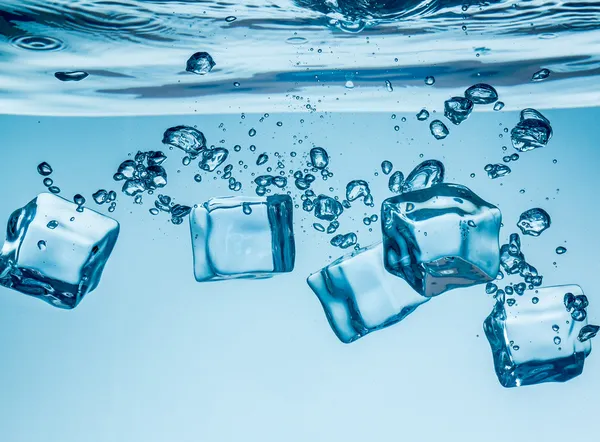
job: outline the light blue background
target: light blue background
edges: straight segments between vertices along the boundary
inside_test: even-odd
[[[481,287],[447,293],[426,304],[401,323],[345,346],[336,340],[316,298],[305,283],[305,277],[341,254],[310,226],[316,220],[296,210],[297,263],[295,272],[268,280],[197,284],[193,278],[188,225],[175,226],[148,213],[153,198],[139,206],[120,193],[115,217],[121,222],[121,235],[98,289],[89,294],[74,311],[64,311],[8,289],[0,289],[0,440],[4,442],[44,442],[351,441],[564,441],[575,437],[592,441],[600,432],[595,404],[600,394],[600,355],[593,350],[582,376],[568,382],[505,390],[497,382],[482,325],[494,302]],[[0,221],[44,190],[35,165],[46,160],[56,169],[52,177],[68,199],[79,191],[89,199],[97,188],[119,189],[111,178],[119,163],[138,150],[160,149],[163,130],[176,124],[197,124],[210,142],[230,148],[232,162],[247,161],[249,170],[234,175],[244,183],[244,194],[253,194],[250,173],[259,152],[299,152],[293,169],[313,144],[324,146],[331,154],[332,181],[316,183],[316,191],[326,192],[331,185],[340,196],[349,179],[368,179],[378,204],[388,195],[385,176],[373,176],[385,158],[407,174],[421,159],[438,158],[446,164],[448,181],[466,184],[485,199],[500,206],[504,217],[503,241],[514,231],[520,212],[539,205],[552,215],[553,226],[538,238],[523,237],[523,251],[544,276],[544,285],[579,283],[590,298],[589,319],[598,323],[600,308],[597,292],[598,258],[596,184],[600,154],[595,133],[600,109],[545,111],[556,133],[547,148],[523,154],[508,177],[490,181],[482,169],[489,162],[500,162],[509,137],[498,135],[518,121],[517,113],[475,113],[443,142],[435,141],[424,124],[409,114],[405,123],[386,114],[273,114],[260,124],[258,115],[201,116],[79,119],[0,116],[2,159]],[[165,192],[183,203],[199,203],[211,196],[230,194],[224,180],[193,182],[196,167],[182,167],[180,151],[171,151],[166,164],[170,180]],[[378,224],[370,235],[361,219],[375,211],[356,206],[342,216],[340,233],[355,229],[363,246],[378,240]],[[553,252],[561,244],[569,251],[560,257]],[[235,155],[231,146],[240,143],[244,151]],[[253,126],[259,132],[252,140],[247,133]],[[258,145],[255,155],[247,151],[250,143]]]

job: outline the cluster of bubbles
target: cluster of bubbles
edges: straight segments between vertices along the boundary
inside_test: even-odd
[[[494,104],[493,110],[500,111],[505,107],[504,103],[498,100],[499,96],[495,88],[488,84],[480,83],[472,86],[465,90],[464,96],[458,96],[452,97],[444,102],[444,115],[453,125],[459,125],[469,117],[473,110],[475,105],[487,105]],[[521,111],[520,120],[511,131],[511,142],[516,151],[523,152],[546,146],[552,135],[552,130],[550,121],[535,109],[528,108]],[[503,177],[511,173],[511,169],[508,165],[501,163],[490,163],[483,167],[489,178],[494,179]],[[444,140],[451,132],[443,121],[436,118],[429,124],[430,132],[436,140]],[[547,69],[543,69],[533,74],[532,81],[540,81],[548,77],[551,72]],[[518,153],[503,156],[503,163],[515,162],[520,158]],[[422,109],[415,117],[420,121],[426,121],[430,115],[426,109]]]
[[[501,102],[498,102],[498,93],[492,86],[483,83],[479,83],[468,88],[465,92],[463,97],[455,96],[445,101],[444,106],[444,116],[452,123],[457,126],[467,119],[474,109],[474,105],[486,105],[494,103],[501,103],[500,109],[505,105]],[[439,140],[446,138],[449,134],[449,128],[441,121],[437,119],[430,122],[430,131],[435,138]],[[429,114],[426,110],[422,110],[417,115],[417,119],[423,121],[427,119]],[[494,106],[495,111],[497,106]]]
[[[108,211],[113,213],[116,208],[117,193],[113,190],[99,189],[91,195],[95,203],[99,205],[109,204]]]
[[[138,151],[133,160],[129,159],[122,162],[113,176],[114,181],[123,181],[122,191],[126,196],[134,197],[134,201],[140,205],[141,201],[143,192],[153,193],[154,190],[167,186],[167,173],[162,164],[167,158],[163,152],[159,151],[150,151],[144,152]]]
[[[213,172],[227,161],[229,157],[229,150],[223,147],[219,147],[212,145],[208,147],[203,133],[194,127],[182,125],[169,128],[164,132],[162,143],[172,148],[178,148],[186,153],[182,160],[183,166],[189,166],[195,160],[199,159],[198,166],[201,171],[209,172]],[[221,178],[228,180],[229,184],[229,189],[233,191],[238,191],[242,189],[242,183],[238,181],[232,176],[233,164],[227,164],[224,168]],[[202,175],[199,173],[194,176],[194,180],[197,182],[202,182]],[[234,150],[239,151],[240,146],[235,146]]]
[[[156,199],[154,208],[149,209],[149,212],[153,215],[157,215],[162,212],[169,214],[171,217],[171,222],[176,225],[182,224],[185,217],[190,213],[192,208],[190,206],[179,204],[175,204],[173,200],[169,195],[159,194]]]
[[[566,309],[571,315],[572,319],[579,322],[584,321],[587,317],[587,313],[586,309],[589,304],[587,297],[584,295],[574,295],[571,293],[566,293],[564,296],[564,304]]]
[[[48,189],[48,191],[54,194],[59,194],[61,190],[58,186],[55,185],[53,179],[49,177],[53,173],[53,169],[50,164],[44,161],[38,164],[37,169],[38,173],[43,177],[43,182],[44,186]]]
[[[486,285],[485,290],[487,294],[493,294],[497,300],[511,307],[516,304],[517,300],[511,296],[515,295],[522,296],[527,289],[532,290],[542,285],[543,276],[539,274],[536,268],[527,262],[521,248],[520,236],[516,232],[510,235],[508,243],[501,246],[500,251],[500,259],[501,269],[496,278],[497,281],[505,279],[502,270],[508,275],[516,275],[523,279],[521,282],[508,284],[502,290],[496,283],[490,282]],[[533,297],[531,302],[536,303],[540,300],[536,297]]]

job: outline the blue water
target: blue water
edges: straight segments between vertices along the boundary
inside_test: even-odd
[[[10,289],[0,288],[0,392],[0,440],[9,442],[208,441],[352,441],[401,439],[431,441],[562,441],[577,436],[593,440],[600,431],[593,404],[600,391],[600,360],[593,349],[580,376],[567,382],[505,389],[498,381],[483,324],[496,302],[483,285],[452,290],[421,306],[397,324],[372,333],[347,346],[339,342],[306,278],[349,251],[330,245],[332,235],[314,230],[315,216],[302,210],[301,192],[290,182],[287,188],[298,207],[294,212],[296,259],[294,271],[270,279],[198,283],[195,279],[188,221],[178,224],[167,213],[150,214],[159,193],[169,195],[177,205],[192,206],[219,195],[256,196],[255,179],[282,160],[285,171],[302,169],[315,145],[327,149],[332,177],[312,183],[314,192],[344,198],[348,181],[367,180],[375,206],[356,202],[340,216],[337,234],[353,233],[362,248],[382,240],[379,222],[365,223],[392,194],[380,164],[386,159],[405,175],[425,159],[437,159],[445,165],[445,182],[463,184],[502,211],[501,244],[505,244],[525,211],[539,206],[551,216],[553,224],[538,237],[521,234],[522,251],[543,277],[544,287],[578,283],[589,299],[588,318],[593,325],[600,321],[595,277],[598,271],[594,182],[600,158],[595,127],[600,116],[598,71],[600,4],[552,1],[434,2],[403,1],[271,2],[220,3],[189,1],[0,1],[0,128],[3,163],[0,223],[47,188],[36,168],[44,160],[53,167],[52,180],[64,198],[85,195],[88,207],[119,220],[121,233],[98,286],[73,310],[61,310]],[[134,203],[113,177],[120,163],[149,150],[165,152],[168,185]],[[183,151],[163,144],[164,131],[179,125],[197,126],[208,144],[228,148],[229,158],[215,173],[199,170],[197,158],[186,166]],[[444,101],[478,82],[493,84],[505,106],[500,112],[481,104],[458,126],[444,117]],[[551,122],[553,135],[546,146],[522,153],[511,147],[510,132],[526,107],[537,108]],[[197,51],[209,52],[217,65],[203,76],[186,72],[186,61]],[[116,206],[94,204],[92,195],[100,189],[117,191]],[[437,118],[451,133],[436,141],[428,125]],[[78,81],[59,81],[56,72],[84,71],[90,75]],[[221,175],[229,162],[242,189],[235,191]],[[512,172],[491,180],[485,165],[508,165]],[[551,71],[547,79],[533,82],[531,77],[545,67]],[[415,117],[424,107],[432,115],[424,122]],[[255,165],[261,153],[270,157],[266,164]],[[517,153],[519,159],[505,163],[503,157]]]

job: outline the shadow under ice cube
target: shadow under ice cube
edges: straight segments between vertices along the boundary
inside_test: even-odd
[[[453,184],[439,184],[428,188],[409,192],[384,200],[382,207],[382,224],[384,243],[384,264],[388,271],[403,278],[421,295],[429,297],[438,295],[450,289],[488,282],[496,277],[499,270],[499,234],[501,214],[498,208],[484,201],[464,186]]]
[[[387,327],[400,321],[410,314],[420,305],[430,299],[417,293],[401,279],[387,272],[383,266],[383,247],[380,243],[339,258],[321,270],[309,276],[307,282],[320,300],[331,327],[339,339],[345,343],[350,343],[371,332]]]
[[[102,272],[116,242],[119,231],[118,221],[86,208],[80,208],[75,204],[53,194],[44,193],[39,195],[26,206],[15,211],[8,221],[6,238],[0,258],[0,284],[29,295],[37,297],[57,307],[68,309],[76,307],[85,294],[95,289],[99,282]]]
[[[591,340],[581,340],[580,333],[582,328],[587,325],[586,315],[573,314],[576,310],[569,304],[568,299],[586,299],[578,285],[566,285],[526,291],[522,296],[518,296],[515,303],[505,303],[503,298],[498,299],[493,310],[484,323],[484,330],[492,350],[496,374],[503,387],[512,387],[537,384],[545,382],[566,382],[582,373],[585,358],[591,351]]]
[[[213,198],[203,205],[193,209],[190,218],[194,264],[194,273],[197,281],[204,281],[243,278],[266,278],[278,273],[290,272],[294,269],[295,253],[295,245],[293,233],[293,204],[289,195],[276,195],[267,197],[231,197]]]

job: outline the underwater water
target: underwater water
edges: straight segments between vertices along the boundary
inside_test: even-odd
[[[356,249],[382,242],[382,202],[399,194],[409,202],[410,172],[427,159],[444,164],[427,179],[466,186],[488,205],[473,197],[475,225],[494,234],[493,216],[479,211],[490,204],[501,210],[500,245],[514,245],[514,232],[520,234],[520,250],[543,278],[541,288],[577,284],[589,300],[587,321],[598,324],[596,220],[600,217],[594,183],[600,159],[596,126],[600,115],[600,4],[594,2],[530,1],[455,2],[451,1],[250,1],[243,4],[202,1],[0,1],[0,128],[3,157],[1,221],[45,191],[116,219],[121,226],[113,252],[102,251],[99,285],[71,311],[34,299],[36,290],[8,284],[2,271],[0,294],[0,440],[9,442],[70,441],[354,441],[374,439],[489,441],[561,441],[576,436],[593,440],[600,431],[593,404],[600,391],[600,361],[592,348],[580,376],[583,355],[573,351],[574,380],[512,388],[515,379],[500,376],[482,323],[494,320],[502,349],[517,364],[533,355],[535,371],[527,373],[523,386],[561,363],[536,365],[535,359],[551,362],[579,332],[578,309],[543,310],[546,299],[536,280],[519,295],[521,278],[507,269],[518,253],[500,261],[504,279],[485,283],[485,271],[467,273],[478,285],[461,287],[424,300],[384,321],[380,310],[360,312],[348,337],[331,325],[306,278]],[[238,218],[226,217],[205,244],[190,239],[190,221],[210,198],[234,196],[245,202],[262,195],[288,194],[293,204],[293,243],[287,202],[273,210],[256,203],[236,204]],[[54,252],[40,263],[60,275],[75,268],[71,248],[94,254],[80,232],[66,234],[44,220],[48,233],[41,242],[28,231],[12,242],[30,254]],[[471,113],[445,112],[445,102],[478,82],[493,85],[503,106],[476,103]],[[245,271],[257,276],[279,271],[273,278],[201,282],[198,255],[208,246],[216,276],[227,278]],[[252,236],[234,231],[240,212],[256,219]],[[362,263],[354,287],[376,292]],[[517,309],[528,303],[502,330],[500,305]],[[272,268],[264,269],[265,254],[277,245],[280,252]],[[413,289],[401,279],[386,274],[396,293]],[[172,145],[181,142],[176,127],[187,126],[186,151]],[[196,52],[210,54],[191,61],[201,75],[185,71]],[[243,256],[239,244],[251,244],[254,254]],[[543,346],[532,346],[543,327]],[[208,207],[230,209],[220,199]],[[400,170],[406,180],[389,181]],[[65,249],[52,249],[57,237]],[[427,249],[445,246],[432,240]],[[554,317],[563,321],[554,333]]]

